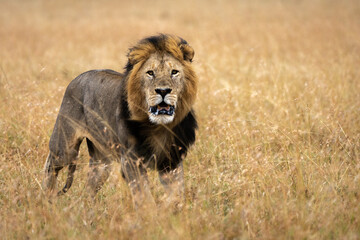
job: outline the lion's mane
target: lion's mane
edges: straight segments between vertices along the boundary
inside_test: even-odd
[[[186,115],[191,109],[196,97],[197,87],[197,83],[198,81],[195,73],[191,65],[194,54],[193,50],[184,39],[171,35],[160,34],[160,35],[143,39],[136,45],[129,50],[128,57],[128,62],[126,66],[127,83],[126,88],[128,105],[132,120],[144,120],[148,118],[147,111],[144,107],[145,96],[143,96],[142,88],[138,73],[145,61],[153,54],[157,52],[161,54],[166,53],[170,54],[180,62],[184,66],[185,82],[184,90],[179,97],[179,104],[176,111],[176,115],[174,121],[170,124],[170,128],[178,124]]]

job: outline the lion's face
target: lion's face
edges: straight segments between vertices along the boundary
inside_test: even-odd
[[[197,87],[197,78],[192,68],[191,63],[194,53],[193,49],[183,39],[169,35],[161,35],[145,39],[131,49],[128,55],[128,63],[127,67],[128,71],[127,92],[127,96],[132,120],[143,121],[148,120],[155,124],[167,124],[171,127],[179,123],[191,109],[196,97]]]
[[[140,79],[143,89],[146,101],[146,108],[150,122],[157,124],[167,124],[173,121],[176,113],[177,108],[178,96],[180,96],[184,87],[184,71],[181,63],[169,54],[165,54],[154,53],[150,57],[144,64],[140,71]]]

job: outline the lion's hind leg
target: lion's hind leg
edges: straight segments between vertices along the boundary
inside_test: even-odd
[[[74,164],[73,162],[68,165],[68,174],[65,185],[62,190],[59,191],[57,195],[59,196],[64,194],[69,190],[72,185],[73,180],[74,176],[74,173],[76,169],[76,164]]]
[[[64,166],[55,166],[55,160],[56,158],[53,153],[50,152],[47,158],[45,165],[45,170],[44,168],[45,173],[45,177],[44,177],[42,186],[45,191],[47,195],[52,195],[53,192],[55,188],[56,184],[57,177],[59,172],[63,167]]]
[[[87,141],[88,149],[90,157],[91,157],[89,167],[90,165],[90,170],[88,174],[88,177],[87,188],[91,196],[94,197],[101,188],[108,178],[110,174],[111,170],[111,156],[108,156],[104,154],[97,148],[93,142],[88,139],[86,139]]]
[[[81,143],[83,138],[78,135],[75,128],[74,128],[66,121],[64,119],[58,118],[52,135],[50,141],[49,147],[50,151],[45,164],[45,170],[44,168],[45,176],[42,185],[46,195],[50,197],[54,195],[54,191],[56,186],[57,177],[60,170],[67,166],[69,171],[65,186],[62,190],[58,192],[58,196],[68,191],[72,184],[74,175],[76,168],[75,162],[78,155],[79,149]]]
[[[55,190],[58,173],[66,166],[68,166],[68,174],[65,185],[62,190],[60,190],[56,195],[61,195],[67,192],[71,186],[73,181],[74,175],[76,169],[76,165],[75,163],[81,141],[69,152],[72,152],[65,157],[60,157],[51,152],[51,150],[46,161],[45,168],[45,175],[42,186],[45,193],[49,196],[53,195]]]

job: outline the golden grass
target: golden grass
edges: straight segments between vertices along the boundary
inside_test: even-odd
[[[360,239],[360,5],[358,1],[264,1],[155,1],[10,1],[0,0],[0,235],[2,239],[302,239]],[[156,216],[140,219],[133,208],[129,191],[120,174],[116,164],[110,178],[98,195],[95,205],[84,196],[88,158],[85,147],[81,147],[80,166],[75,176],[75,183],[68,193],[51,204],[44,198],[40,187],[43,165],[48,152],[48,143],[65,88],[74,77],[88,69],[107,68],[121,71],[126,61],[127,48],[142,37],[162,32],[179,35],[189,41],[196,51],[194,64],[200,80],[200,87],[196,107],[200,127],[197,141],[185,161],[186,205],[182,212],[174,213],[159,209]],[[155,173],[150,173],[155,201],[161,206],[162,190]]]

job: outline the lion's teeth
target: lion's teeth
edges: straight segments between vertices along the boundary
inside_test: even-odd
[[[155,106],[151,107],[150,106],[149,112],[153,113],[157,112],[157,107]]]
[[[170,116],[174,114],[174,107],[170,105],[162,106],[157,105],[155,106],[150,107],[149,112],[152,113],[152,114],[157,116],[158,115],[170,115]]]

